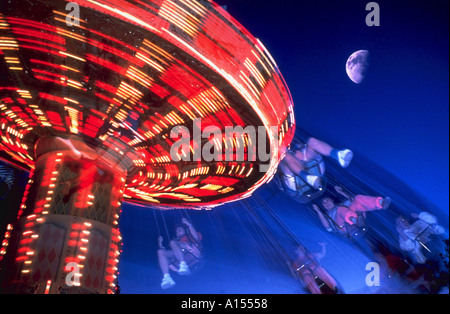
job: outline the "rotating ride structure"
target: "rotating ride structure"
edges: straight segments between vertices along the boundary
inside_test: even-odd
[[[127,202],[166,210],[175,208],[206,209],[247,197],[272,178],[283,155],[293,138],[295,127],[292,98],[275,62],[263,45],[216,3],[205,0],[78,0],[74,2],[62,0],[14,0],[0,3],[0,158],[30,173],[16,221],[9,229],[1,248],[1,291],[16,293],[114,293],[122,238],[118,227],[122,203]],[[212,158],[202,158],[202,153],[217,152]],[[245,131],[258,130],[257,135]],[[227,133],[232,128],[238,132]]]

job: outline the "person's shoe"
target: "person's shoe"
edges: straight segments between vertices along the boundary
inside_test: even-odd
[[[190,274],[190,270],[186,262],[184,261],[182,262],[181,262],[179,267],[178,274],[181,275],[186,276]]]
[[[392,201],[390,197],[387,197],[382,199],[381,204],[380,204],[383,210],[388,209]]]
[[[168,289],[174,287],[176,283],[174,281],[171,277],[170,274],[165,274],[162,280],[161,284],[161,288],[164,289]]]
[[[309,175],[305,177],[307,178],[306,179],[307,183],[315,189],[321,189],[322,187],[322,183],[320,177],[313,175]]]
[[[348,167],[353,157],[353,153],[351,150],[347,149],[346,149],[338,152],[338,161],[341,166],[341,167],[345,168]]]

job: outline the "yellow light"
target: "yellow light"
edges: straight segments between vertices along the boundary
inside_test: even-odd
[[[86,60],[80,57],[70,54],[65,52],[59,51],[59,53],[68,57],[70,57],[77,60],[84,62],[86,62]]]

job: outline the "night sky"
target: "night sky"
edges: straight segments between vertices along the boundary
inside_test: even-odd
[[[402,207],[409,211],[428,210],[440,215],[440,223],[448,228],[449,95],[448,91],[449,67],[448,1],[378,1],[380,8],[380,26],[368,27],[365,22],[367,1],[218,0],[218,4],[226,7],[227,11],[265,45],[274,58],[292,94],[298,128],[339,148],[346,147],[354,151],[355,157],[347,171],[379,192],[393,197],[396,208]],[[293,280],[275,248],[285,239],[293,236],[312,251],[318,250],[318,242],[328,242],[327,256],[322,263],[348,292],[374,293],[364,283],[367,258],[346,241],[324,232],[314,216],[282,193],[277,193],[272,182],[257,191],[256,198],[264,198],[275,214],[261,226],[261,209],[256,202],[249,206],[244,201],[222,206],[210,212],[177,213],[173,212],[163,214],[126,204],[121,221],[121,231],[124,235],[124,251],[121,262],[119,281],[125,293],[305,293],[300,284]],[[175,274],[176,287],[164,292],[159,286],[161,275],[156,262],[156,237],[172,231],[170,222],[187,214],[203,233],[206,253],[206,264],[200,272],[191,278],[183,279]],[[355,84],[347,76],[345,69],[346,60],[353,52],[361,49],[370,50],[370,68],[362,84]],[[375,216],[373,226],[394,221],[397,214],[393,211],[383,216]],[[397,241],[395,227],[383,234],[392,244]],[[285,230],[275,223],[275,218],[284,221]],[[395,293],[403,290],[394,284],[389,291]]]
[[[227,11],[265,45],[277,63],[293,97],[297,127],[305,132],[328,142],[335,147],[352,149],[356,156],[347,171],[382,193],[391,195],[398,205],[406,206],[412,203],[416,209],[429,210],[439,215],[441,224],[448,228],[449,200],[449,0],[418,1],[380,0],[380,26],[368,27],[365,22],[367,1],[345,0],[217,0],[218,5],[226,6]],[[282,239],[294,235],[312,251],[319,249],[318,242],[328,242],[327,258],[322,263],[344,287],[347,292],[368,292],[364,283],[366,259],[354,246],[323,231],[312,214],[304,210],[282,193],[276,193],[272,182],[257,191],[256,196],[265,198],[271,208],[287,226],[280,232],[279,224],[264,225],[254,198],[244,202],[238,202],[205,212],[170,211],[165,213],[124,203],[120,229],[124,238],[123,252],[120,264],[119,284],[123,293],[305,293],[300,284],[294,280],[274,249]],[[156,257],[158,234],[168,238],[175,221],[187,215],[203,234],[206,262],[198,273],[187,279],[174,275],[178,286],[165,292],[159,287],[161,276]],[[370,51],[370,67],[362,84],[355,84],[347,76],[345,69],[346,60],[354,52],[363,49]],[[8,197],[20,200],[21,190]],[[27,177],[20,177],[22,187]],[[264,234],[267,226],[274,230]]]
[[[378,1],[380,9],[380,26],[368,27],[365,22],[367,1],[324,1],[219,0],[219,5],[226,5],[228,12],[244,25],[254,36],[260,39],[275,59],[292,93],[298,127],[317,137],[322,138],[339,147],[347,147],[355,151],[355,165],[359,157],[367,158],[410,187],[448,215],[449,193],[449,137],[449,30],[448,1]],[[362,84],[355,84],[346,76],[345,63],[351,53],[361,49],[369,50],[371,55],[369,72]]]

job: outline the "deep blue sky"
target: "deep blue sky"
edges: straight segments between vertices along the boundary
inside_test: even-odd
[[[227,11],[245,26],[253,35],[261,40],[274,57],[293,95],[298,126],[314,136],[325,139],[335,146],[351,148],[355,153],[355,165],[360,157],[365,157],[400,180],[427,199],[448,215],[449,189],[449,62],[449,2],[445,0],[419,1],[378,1],[380,8],[380,27],[368,27],[365,23],[367,1],[345,0],[341,1],[321,0],[315,1],[259,0],[218,0],[219,5],[227,5]],[[345,70],[345,61],[351,53],[362,48],[371,52],[371,64],[366,80],[359,86],[348,79]]]
[[[368,27],[365,23],[367,1],[281,0],[217,0],[218,4],[227,6],[227,11],[254,35],[261,40],[274,57],[293,95],[297,124],[301,129],[338,147],[349,147],[355,152],[355,158],[348,170],[352,177],[357,176],[376,190],[391,194],[398,209],[402,206],[408,210],[427,209],[440,211],[443,225],[448,227],[449,177],[449,111],[449,32],[448,1],[379,1],[382,24],[378,27]],[[174,275],[178,286],[166,292],[159,288],[161,275],[156,262],[156,238],[159,233],[166,234],[165,226],[159,213],[154,211],[125,204],[121,221],[121,231],[124,236],[124,251],[121,261],[119,281],[125,293],[304,293],[298,282],[293,281],[282,261],[274,262],[279,252],[272,247],[292,233],[311,251],[317,250],[319,241],[328,243],[328,253],[322,264],[344,287],[347,292],[368,291],[364,282],[367,259],[352,246],[322,229],[315,216],[281,193],[273,194],[273,183],[259,189],[256,194],[271,200],[266,202],[288,228],[280,231],[272,220],[264,228],[275,229],[262,233],[259,217],[252,216],[252,210],[262,210],[254,205],[246,208],[241,201],[207,212],[192,212],[190,216],[204,235],[207,260],[204,269],[194,277],[184,280]],[[360,48],[371,52],[371,65],[365,81],[358,86],[346,76],[345,64],[349,55]],[[395,211],[372,216],[373,229],[383,225],[383,221],[395,222]],[[395,227],[382,233],[392,244],[397,242]],[[182,213],[164,213],[167,221]]]
[[[394,192],[405,199],[423,200],[422,204],[434,204],[447,219],[441,223],[448,227],[449,201],[449,89],[449,1],[405,1],[389,0],[377,1],[381,10],[381,26],[368,28],[365,23],[367,1],[343,0],[216,0],[221,5],[226,5],[228,12],[253,34],[261,40],[275,59],[293,95],[297,124],[301,129],[338,147],[347,147],[355,151],[355,158],[348,170],[381,184],[387,192]],[[166,292],[159,287],[161,277],[156,258],[156,238],[160,233],[167,238],[163,218],[172,223],[184,213],[170,212],[164,215],[151,209],[124,204],[120,225],[124,240],[123,252],[120,264],[119,284],[126,293],[303,293],[298,283],[293,280],[281,262],[275,263],[277,251],[273,249],[274,242],[290,235],[276,232],[261,233],[259,221],[241,201],[209,212],[194,212],[189,215],[203,233],[207,262],[202,271],[191,278],[183,279],[176,276],[177,286]],[[350,293],[364,288],[366,258],[347,243],[326,233],[318,226],[316,217],[304,210],[282,193],[277,193],[268,203],[295,235],[313,251],[318,249],[317,242],[328,242],[328,253],[322,264]],[[345,63],[351,53],[362,48],[371,52],[371,65],[366,80],[357,86],[346,76]],[[267,198],[273,193],[270,186],[264,186],[256,193]],[[17,203],[20,199],[21,191],[17,196]]]

